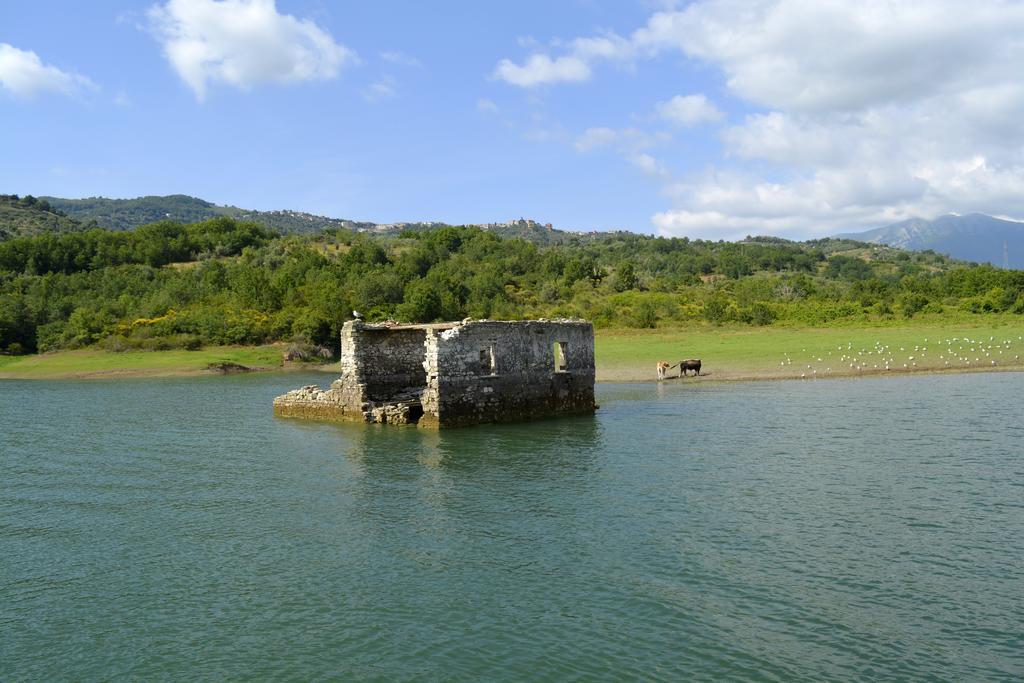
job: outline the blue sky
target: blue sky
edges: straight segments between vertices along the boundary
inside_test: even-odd
[[[1021,134],[1024,12],[1020,2],[961,3],[813,2],[806,0],[703,0],[689,3],[576,0],[513,3],[407,2],[346,3],[309,0],[164,0],[160,2],[11,0],[0,5],[0,122],[5,132],[0,161],[0,192],[73,197],[184,193],[250,209],[286,208],[377,222],[408,220],[491,222],[524,216],[576,230],[617,228],[705,237],[766,233],[805,237],[876,226],[907,217],[976,210],[1011,217],[1024,216],[1024,139]]]

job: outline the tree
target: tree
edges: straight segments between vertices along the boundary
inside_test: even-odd
[[[618,292],[622,292],[639,288],[639,279],[632,264],[627,261],[620,263],[616,271],[613,287]]]
[[[418,280],[411,283],[406,287],[405,300],[398,308],[398,314],[401,319],[412,322],[432,322],[440,317],[442,309],[442,302],[440,294],[430,283],[424,280]]]

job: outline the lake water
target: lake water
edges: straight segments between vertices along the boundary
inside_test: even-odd
[[[432,433],[411,428],[307,423],[273,418],[270,400],[287,389],[328,378],[284,375],[106,382],[0,383],[0,680],[218,679],[461,680],[1015,680],[1024,676],[1024,374],[998,374],[739,384],[601,385],[597,416]]]

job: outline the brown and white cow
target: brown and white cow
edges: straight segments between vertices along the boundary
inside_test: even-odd
[[[666,361],[661,361],[657,363],[657,377],[659,381],[666,379],[667,373],[671,368],[670,364]]]

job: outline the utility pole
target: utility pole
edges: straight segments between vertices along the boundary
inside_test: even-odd
[[[1003,269],[1009,269],[1008,252],[1008,246],[1007,241],[1004,240],[1003,259]]]

